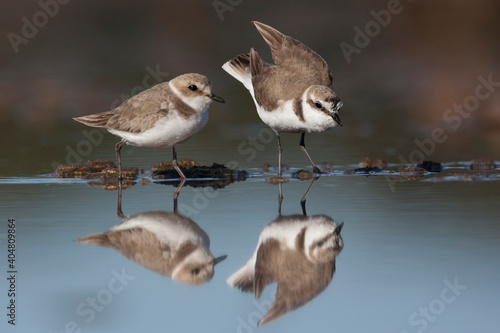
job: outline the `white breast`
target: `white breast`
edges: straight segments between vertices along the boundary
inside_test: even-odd
[[[267,111],[262,107],[254,100],[255,102],[258,114],[262,121],[276,132],[302,132],[307,131],[307,123],[299,120],[293,109],[293,100],[285,102],[280,101],[278,108],[272,111]]]
[[[305,93],[302,97],[302,106],[304,121],[303,121],[296,115],[293,104],[293,100],[278,102],[278,108],[272,111],[267,111],[257,103],[253,94],[252,94],[257,110],[259,116],[264,123],[278,133],[283,132],[299,133],[306,132],[310,133],[312,132],[319,133],[333,128],[336,124],[332,117],[316,109],[312,109],[309,103],[305,102]]]

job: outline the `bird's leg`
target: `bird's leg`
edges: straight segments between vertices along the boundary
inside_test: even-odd
[[[122,181],[120,178],[118,181],[118,191],[117,210],[117,214],[121,219],[125,220],[126,218],[122,211]]]
[[[172,165],[173,163],[174,168],[177,172],[179,175],[181,179],[186,179],[186,177],[183,173],[179,167],[177,163],[177,149],[175,145],[173,147],[173,160]]]
[[[282,190],[282,183],[280,183],[278,184],[279,188],[279,192],[278,201],[279,205],[278,210],[278,216],[281,216],[281,208],[283,199]]]
[[[303,196],[301,200],[301,205],[302,211],[304,216],[307,216],[306,209],[306,199],[309,193],[313,187],[315,183],[319,178],[320,177],[315,177],[309,186],[306,192]]]
[[[321,174],[322,172],[314,163],[308,153],[305,147],[305,133],[302,133],[299,145],[304,153],[305,153],[313,168],[313,172],[316,173]]]
[[[181,189],[184,185],[186,180],[184,179],[181,180],[181,181],[174,192],[173,197],[173,201],[174,213],[177,214],[178,212],[178,205],[177,201],[179,193]]]
[[[122,139],[122,140],[118,142],[115,146],[116,157],[118,172],[118,180],[119,182],[122,180],[122,176],[121,157],[121,149],[123,145],[124,145],[126,141]]]
[[[279,134],[277,134],[278,148],[278,177],[280,177],[281,179],[282,173],[281,161],[282,151],[283,150],[282,148]]]

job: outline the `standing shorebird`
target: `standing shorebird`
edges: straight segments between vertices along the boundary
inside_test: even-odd
[[[281,158],[282,148],[280,140],[280,133],[284,132],[295,133],[301,133],[300,146],[311,164],[315,173],[321,173],[320,169],[315,165],[305,148],[305,133],[317,133],[326,131],[337,125],[343,126],[338,113],[342,106],[342,102],[332,89],[332,76],[327,64],[322,57],[297,40],[285,35],[268,25],[254,21],[252,22],[271,49],[274,65],[263,62],[256,51],[252,48],[250,53],[239,55],[226,63],[221,67],[239,81],[248,89],[254,100],[259,115],[263,122],[276,132],[278,143],[278,159],[279,167],[278,176],[281,176]]]
[[[187,140],[199,131],[208,122],[208,109],[212,101],[225,103],[225,101],[211,92],[211,84],[205,76],[199,74],[191,73],[178,76],[170,81],[161,83],[132,97],[116,108],[110,111],[79,117],[73,119],[89,126],[106,128],[109,132],[122,138],[115,147],[118,170],[118,178],[122,179],[120,150],[124,144],[141,147],[158,148],[173,147],[173,165],[182,180],[186,178],[177,163],[177,145]]]

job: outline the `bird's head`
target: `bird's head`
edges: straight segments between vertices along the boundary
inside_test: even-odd
[[[313,114],[317,112],[322,113],[328,116],[332,119],[334,123],[332,127],[337,124],[343,127],[343,124],[339,116],[339,111],[343,104],[342,100],[338,97],[334,91],[328,87],[320,85],[313,85],[308,88],[305,93],[306,100],[306,104]]]
[[[211,85],[208,79],[202,75],[194,73],[181,75],[171,80],[170,85],[181,100],[198,112],[202,112],[214,101],[222,103],[225,103],[224,99],[212,93],[211,89]]]

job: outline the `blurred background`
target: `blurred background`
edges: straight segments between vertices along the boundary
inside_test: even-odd
[[[231,1],[224,0],[208,1],[70,1],[66,5],[47,0],[47,11],[36,1],[6,2],[0,14],[0,32],[3,37],[0,47],[0,117],[2,147],[0,175],[15,176],[52,173],[54,162],[65,163],[69,147],[73,149],[84,139],[84,126],[73,121],[72,117],[109,110],[127,98],[157,83],[187,72],[198,72],[210,77],[214,92],[227,100],[226,105],[212,105],[209,124],[186,145],[188,151],[205,142],[216,154],[218,145],[223,144],[235,153],[238,144],[264,127],[257,115],[250,96],[244,87],[221,69],[222,63],[254,46],[265,60],[271,61],[270,50],[249,21],[256,20],[266,23],[303,42],[324,57],[333,72],[335,89],[344,102],[341,117],[345,126],[325,134],[308,136],[308,147],[332,147],[326,156],[312,155],[337,164],[357,163],[367,155],[399,163],[399,155],[407,157],[416,147],[414,141],[431,137],[432,129],[439,127],[445,129],[447,138],[428,158],[444,162],[486,157],[499,160],[500,132],[500,95],[496,90],[454,129],[442,118],[446,111],[475,93],[479,76],[500,82],[500,45],[498,41],[500,3],[494,0],[470,1],[402,1],[388,23],[372,31],[366,46],[356,47],[356,26],[363,32],[368,22],[375,21],[373,12],[387,11],[388,3],[377,1]],[[90,158],[114,158],[113,146],[117,139],[105,133],[102,146],[93,150]],[[141,156],[145,167],[150,167],[160,153],[142,149],[126,148]],[[341,48],[343,42],[357,48],[348,61]],[[274,143],[268,150],[270,159],[275,159]],[[289,144],[296,148],[298,137],[293,136]],[[215,155],[209,163],[226,161]],[[34,30],[25,23],[35,24]]]

